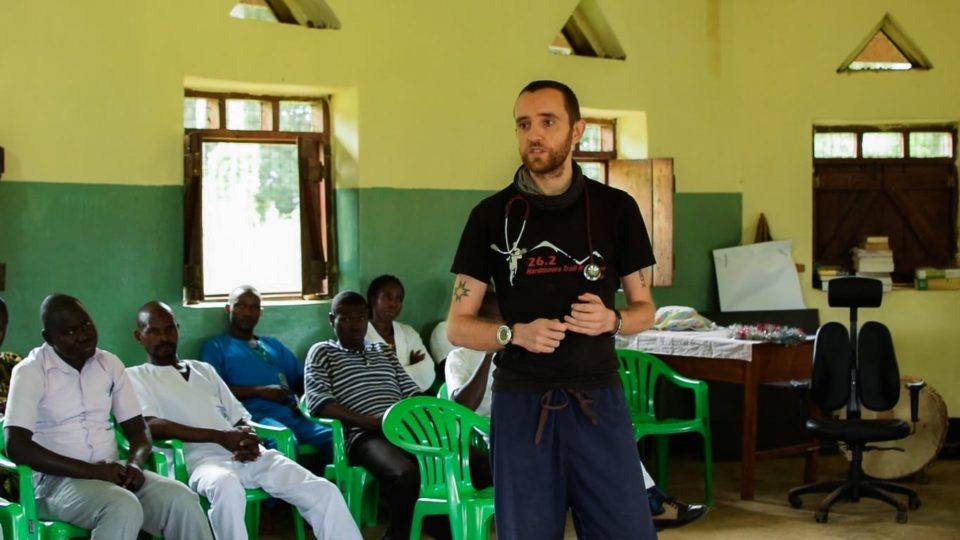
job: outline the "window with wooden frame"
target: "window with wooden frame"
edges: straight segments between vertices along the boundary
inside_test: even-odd
[[[330,172],[329,107],[327,98],[267,96],[186,91],[184,102],[185,149],[184,252],[184,294],[186,304],[224,300],[237,285],[249,284],[258,288],[266,299],[281,300],[329,298],[334,292],[336,255],[332,177]]]
[[[674,261],[673,254],[673,198],[675,184],[672,158],[631,160],[617,159],[616,132],[616,119],[585,118],[586,127],[573,155],[585,176],[625,191],[637,201],[653,248],[657,263],[652,269],[648,269],[645,277],[652,286],[672,286]]]
[[[957,124],[933,125],[815,126],[813,130],[813,253],[815,266],[836,266],[852,271],[851,251],[865,236],[887,236],[893,255],[895,269],[892,276],[894,282],[909,283],[913,281],[915,268],[926,266],[943,267],[952,265],[957,252],[957,214],[958,202],[956,158]],[[819,276],[814,272],[814,286],[820,287]]]

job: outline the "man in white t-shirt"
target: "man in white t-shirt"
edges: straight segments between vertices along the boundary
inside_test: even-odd
[[[493,376],[492,368],[494,353],[486,353],[460,347],[452,350],[447,354],[445,365],[445,381],[449,398],[475,411],[478,415],[490,417],[491,411]],[[681,526],[696,520],[706,513],[706,505],[686,504],[674,498],[667,497],[657,489],[653,480],[641,463],[642,470],[654,524],[658,529]],[[501,317],[494,295],[488,291],[484,298],[477,316],[487,320],[500,321]],[[471,459],[471,471],[475,485],[479,481],[482,486],[488,485],[482,479],[486,477],[488,464],[478,460],[472,452]],[[474,468],[479,470],[474,473]]]
[[[246,539],[247,535],[244,522],[246,488],[259,488],[297,507],[317,538],[325,540],[360,539],[360,534],[337,487],[274,450],[264,449],[249,424],[250,416],[211,365],[198,361],[178,359],[179,327],[168,305],[150,301],[139,310],[134,336],[148,354],[148,363],[126,370],[140,400],[144,416],[154,436],[158,438],[175,438],[183,440],[190,487],[210,501],[209,518],[216,538],[222,540]]]

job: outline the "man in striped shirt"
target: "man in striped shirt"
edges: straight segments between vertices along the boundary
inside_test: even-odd
[[[386,410],[401,399],[417,394],[420,389],[399,363],[392,349],[384,343],[371,343],[364,340],[367,328],[369,310],[364,297],[354,291],[343,291],[335,297],[331,305],[330,320],[337,338],[312,345],[307,356],[305,371],[305,393],[310,415],[336,419],[344,422],[348,456],[352,464],[363,466],[379,480],[381,493],[390,508],[391,523],[385,539],[408,539],[414,506],[419,494],[419,470],[414,457],[391,444],[382,434],[381,419]],[[425,520],[425,530],[437,539],[450,538],[450,530],[444,518]]]

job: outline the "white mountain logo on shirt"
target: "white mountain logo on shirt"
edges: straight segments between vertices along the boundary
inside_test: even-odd
[[[510,286],[514,285],[516,273],[521,259],[539,249],[544,248],[564,257],[570,262],[566,265],[562,263],[558,264],[556,260],[556,255],[547,258],[531,256],[528,265],[527,274],[534,274],[558,273],[564,271],[578,271],[585,263],[593,258],[601,262],[605,259],[599,252],[593,251],[592,256],[588,255],[581,259],[577,259],[551,242],[543,241],[529,249],[520,249],[519,240],[509,249],[501,249],[491,243],[490,248],[494,251],[505,256],[508,265]],[[529,268],[535,266],[539,268]]]

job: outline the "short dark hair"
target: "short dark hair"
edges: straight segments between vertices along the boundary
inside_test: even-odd
[[[396,276],[384,274],[377,277],[370,283],[367,292],[367,301],[368,305],[372,306],[376,296],[382,289],[391,284],[395,284],[400,288],[402,293],[406,294],[402,283]]]
[[[364,297],[355,291],[347,290],[339,292],[332,300],[330,308],[330,313],[331,317],[335,316],[337,309],[341,306],[365,306],[366,304]]]
[[[558,81],[550,80],[535,80],[526,85],[518,95],[518,97],[524,93],[530,93],[545,89],[553,89],[562,93],[564,100],[564,105],[570,119],[570,126],[581,119],[580,107],[578,99],[576,95],[570,87],[565,84]]]

